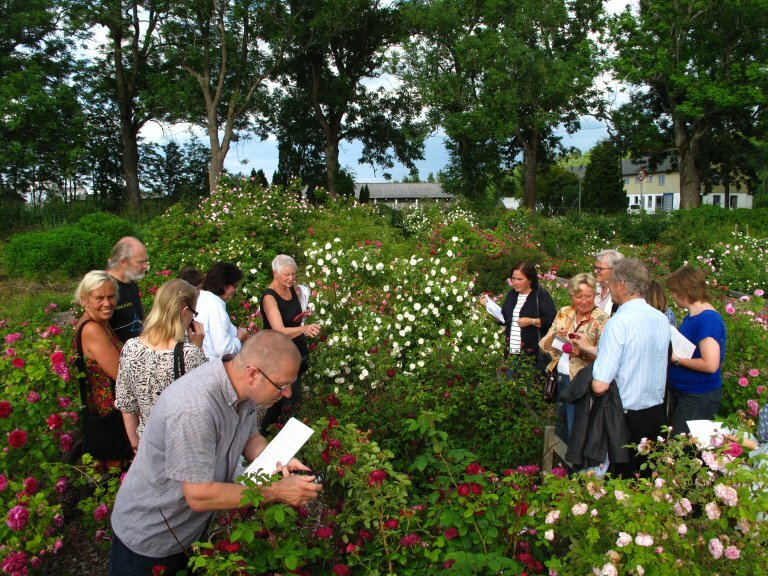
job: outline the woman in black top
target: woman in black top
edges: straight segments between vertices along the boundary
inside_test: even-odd
[[[520,262],[513,267],[511,280],[513,289],[509,291],[501,308],[502,314],[505,320],[506,332],[506,344],[505,355],[523,354],[535,358],[539,355],[539,341],[548,331],[556,315],[556,308],[550,294],[543,288],[538,285],[538,277],[534,263]],[[487,295],[483,295],[480,300],[481,304],[485,306]]]
[[[302,325],[306,313],[303,309],[299,293],[296,288],[296,262],[288,255],[277,255],[272,262],[273,280],[262,295],[260,305],[264,328],[277,331],[292,339],[300,352],[302,360],[296,381],[291,386],[292,393],[268,409],[261,423],[261,430],[264,434],[269,427],[280,419],[284,421],[298,409],[302,395],[301,378],[308,366],[309,349],[306,337],[317,337],[321,327],[317,324]]]

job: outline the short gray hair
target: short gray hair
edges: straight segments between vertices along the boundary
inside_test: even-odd
[[[116,279],[105,271],[101,270],[94,270],[87,273],[80,282],[77,287],[74,294],[74,300],[77,305],[84,306],[83,300],[93,291],[106,282],[111,282],[115,289],[116,296],[118,296],[119,287]]]
[[[612,277],[615,282],[624,281],[627,290],[630,294],[644,296],[646,293],[651,280],[650,273],[646,265],[640,260],[633,258],[624,258],[617,262],[614,267]]]
[[[614,267],[620,260],[624,259],[624,256],[618,251],[614,249],[607,249],[599,252],[595,254],[595,260],[599,261],[604,259],[610,267]]]
[[[143,244],[135,237],[128,236],[120,239],[115,245],[110,258],[107,264],[107,269],[112,270],[118,267],[123,259],[127,259],[131,258],[136,247]]]
[[[291,257],[284,254],[280,254],[275,257],[272,262],[272,271],[278,273],[279,273],[282,268],[287,267],[293,268],[295,270],[297,266],[295,260]]]

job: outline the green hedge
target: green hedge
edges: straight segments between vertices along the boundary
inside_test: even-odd
[[[136,234],[134,225],[122,218],[104,213],[95,213],[85,216],[73,225],[68,225],[46,231],[21,233],[10,238],[4,253],[4,263],[8,274],[15,277],[38,278],[57,273],[69,276],[79,276],[91,269],[104,268],[113,246],[117,240],[123,236]]]

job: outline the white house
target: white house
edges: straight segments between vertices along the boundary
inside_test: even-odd
[[[382,203],[391,207],[400,209],[408,207],[414,207],[428,203],[447,203],[453,200],[454,196],[443,191],[439,183],[423,182],[425,183],[355,183],[355,197],[359,199],[362,187],[367,185],[370,195],[370,202],[375,204]]]
[[[622,174],[624,182],[624,189],[628,199],[628,206],[638,206],[647,213],[655,213],[679,209],[680,203],[680,174],[677,168],[673,166],[669,159],[665,159],[659,166],[652,168],[644,161],[622,160]],[[730,209],[752,207],[753,197],[739,182],[735,182],[730,186],[728,205]],[[725,207],[725,191],[723,185],[716,185],[710,192],[701,194],[701,204],[707,204]]]

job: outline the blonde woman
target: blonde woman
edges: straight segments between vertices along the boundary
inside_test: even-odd
[[[153,307],[145,322],[141,335],[128,341],[124,346],[120,358],[117,380],[115,406],[122,411],[125,426],[132,448],[136,451],[150,412],[161,392],[174,381],[179,368],[174,366],[175,354],[178,360],[183,360],[183,368],[180,375],[193,369],[208,361],[201,348],[204,338],[203,326],[194,320],[198,295],[197,289],[186,281],[175,279],[164,284],[157,292]],[[174,353],[179,342],[181,355]]]
[[[539,343],[540,349],[553,357],[547,368],[548,371],[556,370],[558,375],[558,394],[566,389],[577,373],[586,366],[591,356],[583,352],[582,348],[592,348],[596,347],[605,324],[610,317],[595,304],[596,280],[592,274],[582,273],[574,275],[569,282],[569,288],[572,304],[559,310],[551,327]],[[561,437],[566,443],[572,429],[575,409],[574,404],[560,404],[561,413],[566,416],[567,428]],[[560,347],[556,348],[553,344],[556,336],[559,337]]]
[[[72,362],[77,368],[79,390],[83,407],[83,433],[84,451],[90,453],[97,461],[102,470],[125,466],[130,455],[130,448],[120,414],[115,408],[115,380],[117,376],[121,342],[109,323],[115,310],[118,296],[118,285],[116,280],[104,271],[95,270],[86,274],[79,284],[74,295],[75,302],[83,307],[83,313],[77,323],[72,345]]]

